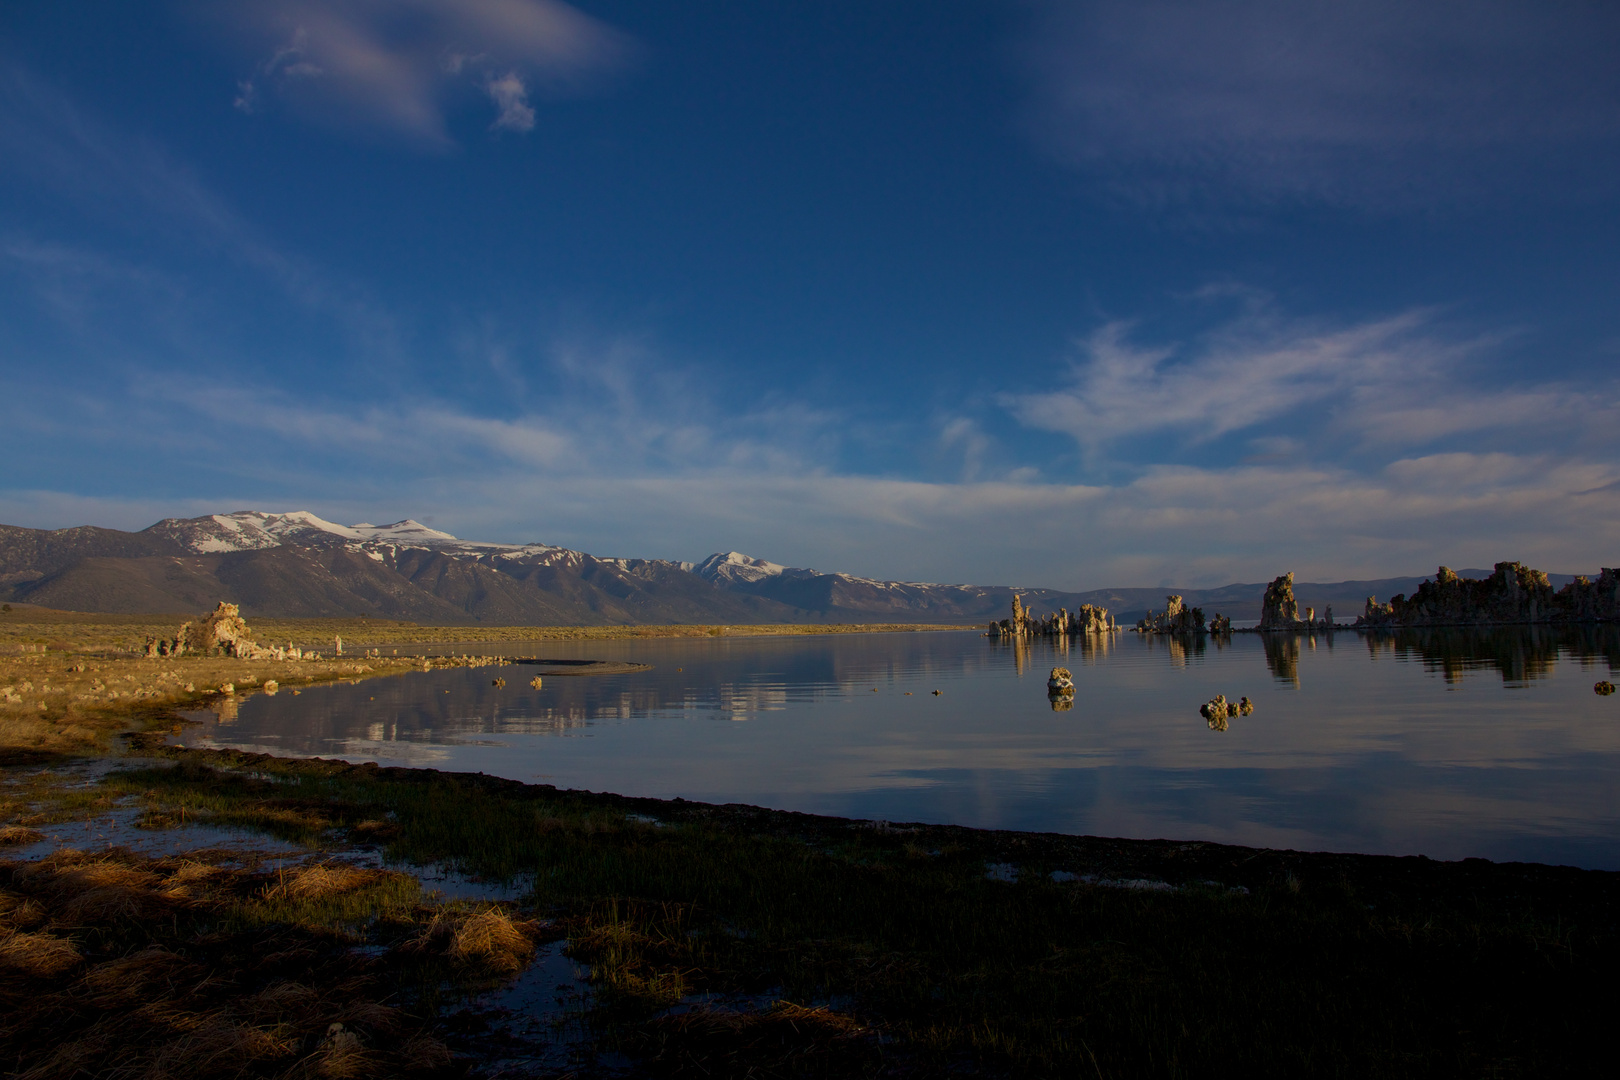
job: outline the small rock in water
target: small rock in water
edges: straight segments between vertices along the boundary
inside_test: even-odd
[[[505,686],[505,680],[502,678],[496,678],[491,681],[491,686],[499,688]]]
[[[1071,673],[1068,668],[1056,667],[1051,670],[1047,685],[1049,695],[1073,696],[1075,690]]]
[[[1594,692],[1600,696],[1608,696],[1614,694],[1616,689],[1614,683],[1607,680],[1603,680],[1596,683],[1594,687]]]
[[[542,688],[542,679],[540,676],[536,676],[531,679],[529,685],[534,689],[538,690]]]

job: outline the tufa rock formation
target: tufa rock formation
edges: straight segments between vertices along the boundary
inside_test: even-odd
[[[195,622],[187,622],[182,625],[173,639],[146,639],[146,656],[177,657],[188,652],[253,660],[301,658],[300,650],[258,645],[253,641],[248,626],[240,614],[239,606],[221,601],[213,612]]]
[[[1289,572],[1274,579],[1266,589],[1262,602],[1261,618],[1257,630],[1262,631],[1330,630],[1334,628],[1333,612],[1330,606],[1326,608],[1322,620],[1315,619],[1315,608],[1307,608],[1305,618],[1300,617],[1298,604],[1293,592],[1294,572]]]
[[[1464,579],[1445,566],[1439,568],[1433,580],[1422,583],[1409,599],[1402,594],[1381,605],[1371,596],[1355,627],[1374,629],[1412,627],[1604,622],[1620,620],[1620,609],[1616,597],[1620,571],[1604,567],[1596,581],[1581,576],[1555,593],[1546,574],[1515,562],[1499,562],[1490,576],[1483,579]]]
[[[1012,601],[1012,614],[1010,618],[988,624],[986,636],[994,638],[1002,637],[1051,636],[1064,637],[1076,635],[1109,633],[1117,629],[1107,608],[1084,604],[1073,614],[1062,608],[1058,613],[1041,618],[1034,617],[1030,610],[1022,606],[1021,597],[1015,594]]]
[[[1070,670],[1063,667],[1054,667],[1051,671],[1047,685],[1049,695],[1073,696],[1075,689]]]
[[[1181,595],[1168,595],[1165,612],[1157,613],[1150,612],[1144,619],[1140,620],[1135,628],[1140,633],[1167,634],[1179,634],[1202,633],[1206,629],[1204,615],[1201,608],[1185,606]]]
[[[1204,716],[1212,730],[1224,731],[1228,729],[1228,718],[1241,715],[1246,716],[1251,715],[1254,710],[1253,703],[1245,696],[1238,702],[1228,702],[1223,695],[1219,695],[1200,707],[1200,715]]]

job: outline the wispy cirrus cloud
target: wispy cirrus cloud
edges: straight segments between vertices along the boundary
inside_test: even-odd
[[[534,94],[575,94],[626,66],[637,51],[628,36],[558,0],[239,0],[206,10],[206,18],[249,42],[258,55],[254,70],[239,82],[234,104],[243,112],[255,113],[280,105],[321,124],[384,134],[433,151],[453,146],[447,115],[457,100],[477,91],[488,97],[497,110],[490,129],[523,133],[535,127]]]
[[[1225,0],[1094,0],[1042,5],[1021,53],[1034,88],[1028,120],[1032,133],[1054,153],[1132,197],[1159,204],[1286,199],[1383,209],[1434,208],[1487,198],[1501,187],[1529,186],[1540,194],[1586,182],[1613,191],[1610,169],[1620,133],[1619,11],[1607,4],[1544,4],[1514,0],[1439,0],[1417,5],[1388,0]]]
[[[1312,581],[1426,572],[1436,565],[1484,565],[1509,557],[1560,572],[1595,572],[1620,544],[1620,467],[1539,455],[1453,453],[1402,458],[1370,473],[1305,463],[1219,468],[1179,465],[1155,467],[1124,484],[1086,485],[1015,481],[935,482],[800,469],[742,468],[696,460],[676,475],[505,465],[453,469],[436,445],[445,429],[421,426],[374,445],[361,459],[417,452],[408,476],[364,484],[290,461],[257,476],[246,467],[218,485],[212,498],[102,497],[0,487],[0,521],[51,527],[82,522],[138,527],[169,514],[194,514],[239,508],[310,509],[336,521],[426,519],[465,538],[562,543],[599,554],[692,559],[732,548],[792,564],[898,579],[1079,588],[1166,583],[1201,586],[1264,580],[1290,568]]]
[[[1503,335],[1460,336],[1440,326],[1434,311],[1414,310],[1343,326],[1281,317],[1264,302],[1190,340],[1150,346],[1133,343],[1133,324],[1110,321],[1079,342],[1065,382],[1051,391],[1005,394],[1000,401],[1024,425],[1070,435],[1093,459],[1114,453],[1140,461],[1142,445],[1156,446],[1172,458],[1235,436],[1245,436],[1260,455],[1302,454],[1312,443],[1365,452],[1387,459],[1406,448],[1430,445],[1460,436],[1561,443],[1615,429],[1620,417],[1620,382],[1581,387],[1523,377],[1482,378]]]

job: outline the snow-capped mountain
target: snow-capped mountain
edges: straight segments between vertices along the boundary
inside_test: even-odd
[[[144,531],[170,538],[195,553],[226,552],[269,549],[287,543],[339,540],[360,543],[390,543],[414,546],[515,550],[518,546],[461,541],[454,536],[409,519],[382,526],[365,523],[347,526],[328,521],[308,511],[277,513],[246,510],[191,519],[164,519]]]
[[[716,583],[732,584],[741,582],[754,583],[766,578],[779,576],[789,569],[782,565],[733,551],[714,554],[694,566],[693,572],[706,580]]]
[[[549,544],[507,544],[465,540],[409,519],[386,525],[336,523],[304,510],[282,513],[244,510],[189,519],[166,519],[136,534],[91,527],[50,531],[0,527],[0,597],[75,610],[183,612],[208,608],[222,598],[241,604],[250,615],[295,617],[368,615],[437,623],[477,622],[506,625],[856,621],[977,621],[1007,606],[1008,591],[884,582],[796,568],[734,552],[717,553],[700,562],[601,557]]]
[[[249,616],[313,617],[368,616],[435,624],[576,625],[637,623],[900,622],[978,623],[1007,614],[1013,588],[890,581],[791,567],[730,550],[697,562],[602,557],[542,543],[517,545],[464,540],[409,519],[386,525],[333,523],[306,511],[275,513],[248,510],[189,519],[167,519],[136,533],[91,527],[37,530],[0,525],[0,599],[80,611],[191,613],[210,609],[221,599],[241,604]],[[1163,602],[1164,589],[1119,589],[1074,593],[1020,588],[1025,604],[1045,612],[1089,602],[1110,607],[1126,623]],[[1300,601],[1351,609],[1367,596],[1411,591],[1422,578],[1295,587]],[[1190,604],[1213,606],[1237,618],[1256,618],[1264,585],[1236,585],[1217,590],[1179,590]]]

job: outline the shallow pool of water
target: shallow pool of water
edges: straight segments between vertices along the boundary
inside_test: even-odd
[[[184,735],[186,743],[482,772],[562,787],[765,806],[847,816],[1146,838],[1203,839],[1256,846],[1541,861],[1620,870],[1620,695],[1599,697],[1592,685],[1620,670],[1620,628],[1598,631],[1259,636],[1181,642],[1126,634],[1092,643],[1010,645],[971,632],[514,643],[473,650],[491,654],[623,660],[654,665],[647,671],[588,677],[546,676],[536,691],[524,666],[443,670],[250,697],[235,712]],[[1197,708],[1216,694],[1254,699],[1256,711],[1213,731]],[[1077,690],[1072,709],[1055,711],[1044,686],[1055,664],[1072,669]]]

